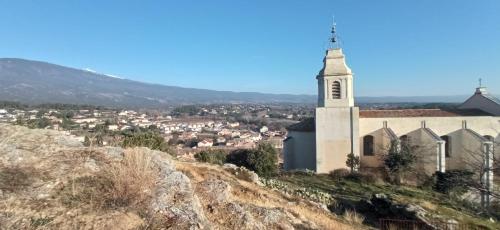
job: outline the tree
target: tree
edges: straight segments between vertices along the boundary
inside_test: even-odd
[[[352,153],[348,154],[347,157],[346,164],[350,169],[351,174],[353,171],[358,168],[360,164],[360,160],[359,156],[356,156]]]
[[[495,142],[495,138],[490,136],[483,137],[490,143],[487,144],[481,141],[480,145],[472,146],[462,146],[462,150],[466,155],[466,159],[465,163],[467,168],[475,174],[471,177],[470,177],[467,184],[471,192],[481,194],[481,207],[487,209],[491,204],[491,198],[500,199],[500,191],[493,186],[492,177],[495,171],[498,171],[498,164],[493,163],[499,161],[497,154],[494,154],[495,148],[500,146],[498,142]]]
[[[263,143],[258,145],[255,149],[240,149],[233,152],[227,156],[227,162],[240,166],[246,167],[246,168],[256,172],[259,176],[268,177],[272,176],[276,174],[278,169],[277,163],[277,159],[278,153],[269,143]]]
[[[126,148],[129,147],[136,147],[140,146],[143,147],[147,147],[153,150],[158,150],[172,154],[173,152],[160,134],[151,132],[143,132],[141,133],[134,133],[125,137],[122,143],[122,146]]]
[[[64,130],[68,130],[72,128],[75,124],[76,123],[72,121],[72,120],[65,117],[64,118],[63,116],[61,125]]]
[[[436,181],[433,189],[437,191],[445,194],[452,195],[459,197],[468,191],[472,181],[473,181],[473,177],[474,173],[470,171],[466,170],[452,170],[445,172],[436,172],[435,176]]]
[[[406,172],[410,170],[416,161],[416,157],[414,153],[414,147],[409,144],[411,143],[405,142],[399,142],[397,139],[391,142],[390,148],[388,153],[384,159],[384,163],[390,175],[392,176],[395,183],[400,184],[402,175]]]

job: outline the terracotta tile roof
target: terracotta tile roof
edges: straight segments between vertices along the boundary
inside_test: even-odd
[[[402,109],[398,110],[360,110],[360,118],[371,118],[394,117],[444,117],[467,116],[491,116],[491,114],[485,112],[477,109],[465,109],[457,110],[459,109],[452,110],[446,109]]]
[[[313,118],[306,118],[300,122],[289,126],[288,125],[287,130],[291,131],[308,132],[314,132],[315,130],[315,119]]]

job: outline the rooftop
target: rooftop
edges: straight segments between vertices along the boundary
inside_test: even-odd
[[[445,117],[468,116],[492,116],[490,114],[478,109],[460,109],[462,110],[454,109],[402,109],[398,110],[360,110],[360,118],[371,118],[394,117]]]

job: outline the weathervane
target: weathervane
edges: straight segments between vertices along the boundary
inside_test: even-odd
[[[333,19],[333,24],[331,30],[330,44],[331,48],[337,48],[339,47],[339,43],[336,32],[336,24],[334,16]]]

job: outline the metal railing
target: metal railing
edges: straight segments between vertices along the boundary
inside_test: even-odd
[[[414,220],[392,219],[379,219],[379,226],[381,230],[482,230],[487,228],[482,227],[478,226],[474,226],[467,224],[463,224],[447,222],[442,222],[436,221],[427,223],[425,222]]]

